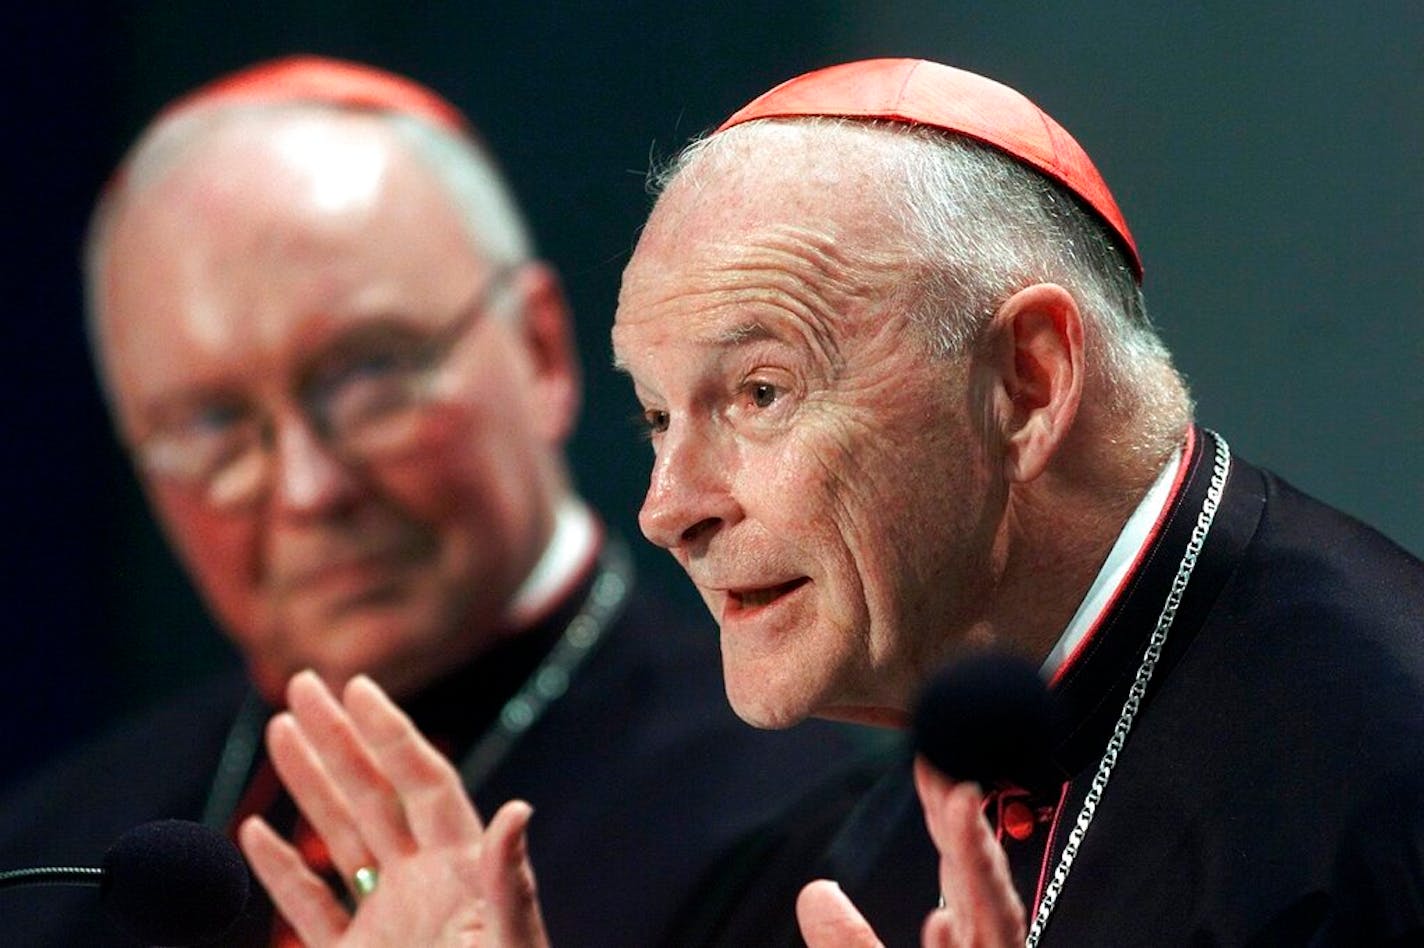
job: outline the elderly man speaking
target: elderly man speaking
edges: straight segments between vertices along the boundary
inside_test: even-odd
[[[1421,935],[1424,850],[1424,566],[1383,538],[1236,456],[1222,436],[1195,424],[1188,392],[1143,309],[1141,258],[1120,210],[1087,156],[1063,128],[1014,90],[934,62],[881,60],[838,66],[792,80],[755,101],[674,163],[624,276],[612,341],[643,406],[654,454],[641,528],[681,563],[719,621],[728,698],[743,719],[776,728],[813,715],[902,726],[924,681],[945,661],[966,650],[999,648],[1031,659],[1050,683],[1058,719],[1042,785],[974,788],[917,764],[916,781],[940,861],[941,903],[906,908],[927,944],[1237,944],[1370,943]],[[356,795],[361,772],[384,764],[396,796],[426,804],[439,777],[414,765],[413,734],[362,684],[291,725],[331,766],[317,793]],[[463,842],[473,870],[465,911],[516,942],[533,937],[530,878],[504,814],[481,841],[477,824],[420,810],[390,854],[398,867],[433,854],[418,841]],[[898,864],[894,845],[847,846],[842,826],[827,843],[870,865],[845,892],[819,881],[800,895],[802,934],[814,945],[877,943],[851,903],[883,904],[876,882]],[[774,943],[775,892],[786,874],[772,868],[752,879],[719,922],[728,943]],[[254,825],[248,851],[285,908],[298,913],[298,860]],[[355,914],[355,931],[379,924],[398,895]],[[876,929],[905,922],[871,915]]]

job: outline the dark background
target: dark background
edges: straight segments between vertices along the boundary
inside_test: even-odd
[[[1196,393],[1201,421],[1222,431],[1238,452],[1374,524],[1418,555],[1424,552],[1424,225],[1424,4],[1408,2],[1110,2],[1036,3],[872,2],[427,4],[389,0],[263,4],[187,0],[167,3],[9,4],[0,16],[4,114],[0,350],[5,366],[0,411],[0,585],[5,649],[0,654],[0,784],[125,712],[231,658],[164,549],[112,438],[88,367],[76,254],[89,205],[108,170],[154,109],[195,84],[259,58],[306,50],[366,60],[431,84],[466,110],[504,164],[546,255],[562,269],[578,314],[588,374],[587,410],[572,449],[582,489],[619,530],[636,537],[635,515],[648,465],[626,420],[635,408],[627,384],[607,369],[609,327],[619,274],[649,203],[642,181],[648,165],[776,82],[820,65],[875,55],[918,55],[973,69],[1018,87],[1056,116],[1093,154],[1130,222],[1146,262],[1149,305]],[[646,578],[683,590],[670,560],[639,543]]]

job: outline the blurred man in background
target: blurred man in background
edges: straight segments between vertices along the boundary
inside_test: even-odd
[[[163,110],[124,159],[93,214],[86,261],[94,352],[118,430],[163,527],[206,602],[241,654],[246,672],[201,686],[23,786],[0,811],[0,866],[92,862],[120,832],[148,819],[182,816],[226,829],[256,813],[295,836],[330,877],[331,858],[292,805],[263,750],[262,732],[292,674],[308,667],[334,688],[363,672],[389,690],[450,758],[480,808],[519,796],[538,808],[528,840],[550,900],[548,930],[569,944],[650,945],[708,863],[746,830],[854,750],[844,731],[757,735],[724,709],[713,635],[691,629],[636,589],[632,559],[573,490],[563,452],[581,397],[570,319],[556,274],[536,258],[515,203],[455,107],[411,81],[355,64],[301,57],[258,65],[203,88]],[[6,937],[27,945],[124,943],[106,930],[91,891],[35,894],[4,912]],[[288,941],[292,935],[261,901],[250,908],[231,940],[254,944]]]

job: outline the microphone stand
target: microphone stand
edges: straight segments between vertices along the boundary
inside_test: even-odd
[[[0,871],[0,890],[34,884],[73,885],[83,885],[96,886],[101,884],[106,870],[96,867],[41,867]]]

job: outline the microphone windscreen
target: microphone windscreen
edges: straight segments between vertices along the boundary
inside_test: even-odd
[[[987,789],[1009,785],[1036,790],[1051,781],[1052,705],[1048,690],[1036,668],[1025,660],[999,651],[974,652],[946,666],[926,686],[915,709],[913,725],[916,750],[941,772],[955,780],[972,781]]]
[[[218,935],[234,921],[245,907],[250,883],[248,870],[236,846],[221,834],[201,824],[179,820],[161,820],[140,825],[122,835],[105,854],[102,865],[104,872],[100,893],[105,908],[120,926],[145,943],[171,946],[194,944]]]

